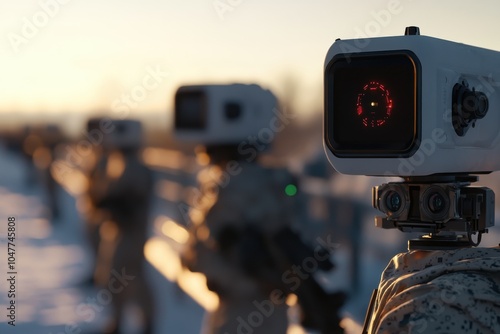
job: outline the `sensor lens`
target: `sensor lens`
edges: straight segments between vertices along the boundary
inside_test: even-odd
[[[449,213],[451,202],[450,196],[448,190],[444,187],[436,185],[433,185],[428,187],[424,187],[423,191],[420,198],[420,219],[423,221],[429,221],[433,222],[438,221],[444,221],[451,218],[449,215]]]
[[[428,204],[429,208],[432,213],[441,213],[446,207],[446,201],[442,195],[438,193],[434,193],[429,196],[429,200]]]
[[[478,99],[477,105],[476,116],[479,118],[483,118],[486,114],[487,113],[489,104],[487,96],[483,93],[482,92],[478,92],[476,93],[477,97],[477,101]]]
[[[226,119],[230,121],[234,121],[240,118],[242,114],[242,109],[240,104],[236,102],[229,102],[225,104],[224,108],[224,112]]]
[[[419,122],[419,89],[418,85],[419,69],[418,60],[414,54],[409,51],[395,51],[393,52],[375,52],[345,55],[341,54],[335,56],[327,67],[325,73],[325,142],[334,155],[341,157],[408,157],[418,148]]]
[[[488,96],[482,92],[477,91],[473,88],[471,89],[465,80],[460,83],[455,84],[453,88],[452,99],[452,121],[456,134],[463,137],[469,129],[471,124],[474,125],[476,120],[484,118],[487,113],[489,106]]]
[[[386,206],[388,210],[392,212],[396,212],[400,209],[402,204],[402,200],[400,194],[394,191],[390,191],[387,195],[386,200]]]
[[[382,126],[386,124],[392,112],[392,101],[389,97],[390,93],[383,84],[373,81],[364,86],[362,92],[358,94],[357,103],[357,113],[360,117],[362,122],[365,127],[373,127],[371,128]]]

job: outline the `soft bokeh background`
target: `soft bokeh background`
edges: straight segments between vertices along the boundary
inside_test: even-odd
[[[63,121],[71,134],[76,132],[85,113],[103,109],[113,113],[113,102],[142,82],[148,67],[158,67],[169,74],[162,84],[131,110],[131,114],[149,120],[149,125],[168,129],[173,93],[179,84],[189,82],[228,82],[239,81],[260,83],[272,88],[284,97],[293,98],[297,108],[304,115],[318,113],[321,108],[322,67],[326,51],[336,38],[372,37],[402,34],[406,25],[420,25],[422,34],[500,50],[500,41],[497,37],[500,4],[493,0],[486,0],[472,4],[467,1],[396,0],[358,1],[354,2],[330,0],[305,1],[223,0],[152,0],[96,1],[64,0],[62,5],[55,0],[32,1],[22,0],[2,4],[0,15],[0,52],[1,56],[0,69],[0,119],[3,126],[20,120],[21,115],[30,115],[30,120],[53,119]],[[53,17],[38,14],[46,7]],[[35,30],[27,28],[27,20],[34,24]]]
[[[404,250],[407,236],[397,231],[384,231],[373,228],[370,188],[386,180],[359,176],[335,175],[323,156],[321,135],[323,63],[327,50],[337,37],[343,39],[399,35],[410,25],[420,26],[421,34],[492,49],[499,50],[500,1],[488,0],[474,2],[459,0],[362,0],[358,1],[252,0],[58,0],[2,0],[0,7],[0,133],[14,143],[25,128],[51,124],[60,126],[64,142],[59,151],[61,160],[67,159],[67,151],[83,136],[85,121],[92,115],[107,115],[114,118],[137,118],[145,124],[147,139],[143,159],[155,170],[156,184],[151,226],[151,238],[146,248],[146,257],[151,265],[149,275],[160,301],[158,320],[159,333],[197,333],[202,323],[204,308],[212,308],[212,297],[193,288],[199,286],[197,278],[183,277],[177,253],[186,239],[186,231],[177,204],[188,198],[195,185],[195,174],[204,164],[193,156],[191,147],[181,146],[171,134],[173,97],[178,85],[198,83],[257,83],[273,90],[284,108],[298,117],[278,136],[272,159],[285,164],[298,174],[316,224],[304,229],[304,235],[313,237],[319,233],[334,233],[343,246],[336,253],[337,273],[324,281],[332,283],[332,289],[342,288],[352,294],[344,313],[353,334],[359,332],[371,290],[377,285],[379,274],[393,254]],[[96,296],[96,292],[75,287],[75,283],[90,270],[81,221],[83,206],[80,197],[85,187],[85,179],[80,170],[71,171],[66,181],[57,180],[64,191],[58,195],[62,216],[58,227],[46,218],[46,191],[41,184],[34,187],[25,187],[28,167],[22,157],[0,146],[0,219],[16,214],[20,222],[19,256],[23,261],[19,289],[25,293],[19,300],[25,311],[18,316],[22,327],[13,329],[0,322],[0,332],[15,333],[63,332],[66,324],[77,323],[90,332],[104,320],[96,317],[97,325],[79,317],[74,310],[84,301]],[[481,178],[481,182],[496,190],[500,190],[497,172]],[[484,238],[483,246],[498,245],[498,227]],[[0,304],[2,310],[7,301],[2,284]],[[43,152],[34,161],[47,168]]]

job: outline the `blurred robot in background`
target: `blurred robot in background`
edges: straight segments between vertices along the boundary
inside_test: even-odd
[[[244,333],[277,334],[286,333],[288,326],[286,298],[292,293],[296,295],[303,311],[303,324],[319,330],[323,333],[343,333],[339,324],[338,311],[343,302],[343,294],[327,294],[311,275],[287,276],[302,265],[305,258],[314,256],[314,248],[305,244],[293,228],[299,216],[295,189],[287,194],[285,190],[288,186],[295,187],[295,179],[287,170],[266,168],[258,164],[256,159],[270,144],[281,124],[283,115],[277,110],[277,100],[271,92],[256,85],[233,84],[229,85],[184,86],[179,88],[175,97],[175,132],[178,139],[202,144],[205,150],[199,154],[209,159],[211,165],[199,173],[200,193],[192,199],[189,217],[192,226],[191,237],[183,257],[183,263],[190,270],[203,273],[206,277],[208,288],[219,295],[219,308],[207,318],[204,330],[206,334]],[[317,265],[320,271],[334,268],[325,249],[320,250],[325,253]]]
[[[112,132],[113,127],[109,125],[104,125],[104,122],[111,122],[111,120],[106,118],[95,117],[88,120],[86,126],[86,132],[85,136],[93,139],[92,151],[88,159],[84,159],[82,168],[89,182],[89,187],[87,192],[84,196],[85,207],[88,209],[84,211],[85,217],[85,226],[87,234],[88,243],[90,248],[92,259],[92,273],[88,280],[91,285],[95,284],[94,275],[96,272],[97,256],[98,256],[100,241],[100,228],[108,218],[109,214],[107,210],[96,207],[94,201],[90,199],[92,191],[90,186],[94,187],[97,185],[91,180],[98,175],[105,175],[105,173],[108,157],[108,152],[104,150],[103,140],[105,135]]]
[[[41,146],[41,140],[39,136],[33,133],[33,128],[27,125],[23,127],[22,133],[21,146],[21,152],[23,159],[25,163],[26,176],[25,181],[25,185],[29,187],[33,186],[36,182],[36,177],[37,173],[36,168],[33,162],[33,153],[37,147]]]
[[[27,159],[31,158],[31,165],[36,168],[29,167],[27,171],[27,184],[30,185],[33,183],[33,177],[39,179],[44,192],[43,198],[45,203],[48,207],[48,214],[52,220],[59,218],[60,211],[58,198],[57,197],[59,186],[55,180],[51,172],[51,166],[55,158],[55,150],[57,145],[63,142],[64,136],[60,128],[56,125],[51,124],[34,128],[26,127],[25,130],[26,136],[24,140],[23,147],[24,154]]]
[[[131,120],[118,120],[113,122],[114,126],[113,131],[104,136],[103,149],[107,154],[106,158],[100,159],[90,178],[89,194],[93,206],[105,212],[107,220],[99,225],[100,239],[98,250],[95,278],[95,284],[108,286],[112,281],[116,281],[116,274],[133,277],[120,293],[114,294],[112,299],[113,311],[113,322],[107,333],[121,333],[125,307],[130,303],[134,303],[140,308],[143,321],[143,333],[152,333],[152,328],[154,309],[154,300],[149,285],[145,280],[143,267],[145,264],[144,247],[147,237],[150,201],[153,185],[152,173],[140,160],[139,153],[142,143],[142,130],[140,122]]]

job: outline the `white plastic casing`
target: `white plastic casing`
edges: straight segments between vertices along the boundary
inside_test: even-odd
[[[421,68],[420,137],[417,150],[409,157],[370,158],[358,157],[336,157],[325,144],[325,151],[331,164],[341,173],[354,175],[423,176],[441,173],[479,173],[500,170],[500,98],[499,94],[500,76],[500,52],[420,35],[376,38],[360,40],[337,40],[328,51],[325,62],[325,70],[334,56],[341,54],[354,54],[366,52],[408,50],[414,53],[418,59]],[[465,79],[471,87],[486,94],[489,101],[489,108],[485,117],[477,121],[474,128],[470,128],[463,138],[456,134],[452,124],[452,90],[454,85]]]
[[[204,108],[204,113],[206,118],[204,127],[199,129],[174,128],[176,138],[183,141],[204,144],[228,144],[239,143],[250,137],[258,135],[259,131],[269,126],[277,107],[277,100],[274,94],[269,90],[263,88],[255,84],[230,84],[226,85],[202,85],[182,86],[176,91],[176,96],[186,92],[199,92],[203,94],[205,99]],[[241,105],[241,111],[240,116],[234,119],[228,119],[224,114],[224,107],[226,103],[235,103]]]

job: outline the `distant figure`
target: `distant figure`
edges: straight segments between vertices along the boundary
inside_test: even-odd
[[[138,154],[141,146],[141,124],[136,121],[126,120],[114,121],[115,129],[110,133],[105,135],[103,145],[108,154],[108,158],[100,160],[90,179],[90,187],[89,194],[94,206],[107,212],[109,220],[100,225],[100,241],[97,259],[97,266],[95,276],[96,284],[108,286],[114,279],[114,272],[123,273],[135,277],[124,287],[123,291],[113,295],[112,303],[113,309],[113,321],[105,333],[123,333],[122,325],[125,306],[129,303],[135,303],[140,308],[143,321],[143,333],[152,333],[153,329],[154,301],[153,295],[144,275],[143,265],[145,265],[144,246],[147,239],[150,199],[153,188],[152,172],[142,163]]]
[[[178,89],[176,96],[175,129],[178,139],[195,141],[205,146],[205,151],[200,153],[209,157],[210,165],[198,175],[201,192],[191,210],[192,232],[183,257],[183,264],[192,271],[201,272],[206,276],[208,288],[219,295],[219,305],[217,310],[207,318],[203,334],[243,333],[262,334],[285,334],[289,325],[288,321],[286,300],[289,295],[296,294],[303,311],[303,324],[329,334],[342,333],[339,323],[338,311],[344,300],[343,294],[328,295],[311,275],[289,277],[288,273],[307,258],[314,258],[314,248],[304,243],[294,229],[298,218],[298,199],[293,189],[296,180],[287,169],[265,168],[257,163],[257,158],[270,142],[262,143],[257,136],[260,130],[273,126],[280,126],[278,118],[273,117],[277,100],[272,93],[255,85],[234,85],[185,86]],[[324,249],[320,249],[321,259],[317,261],[318,270],[328,270],[334,268]],[[292,187],[287,194],[287,185]]]
[[[35,132],[31,126],[24,126],[22,136],[21,150],[22,156],[25,163],[26,176],[25,181],[25,186],[31,187],[36,184],[37,176],[37,170],[34,163],[33,159],[33,155],[35,151],[38,147],[42,146],[42,142],[40,136]]]
[[[43,162],[40,167],[42,168],[43,178],[48,197],[48,202],[51,212],[53,218],[56,219],[60,217],[60,208],[58,196],[60,191],[60,187],[51,172],[51,166],[55,159],[55,153],[57,145],[61,144],[63,140],[63,135],[60,129],[57,125],[47,125],[44,130],[43,141],[45,150],[40,158]],[[35,160],[39,158],[37,149],[34,156]],[[39,167],[38,163],[35,164]]]
[[[57,145],[61,144],[64,138],[63,134],[57,125],[49,124],[49,125],[33,128],[26,128],[27,134],[23,146],[26,158],[31,157],[32,160],[31,165],[36,167],[36,169],[28,168],[27,183],[29,184],[33,183],[32,176],[38,177],[44,193],[43,197],[44,201],[48,207],[49,215],[53,222],[59,217],[60,211],[58,195],[60,187],[54,178],[51,172],[51,166],[55,158],[55,149]]]
[[[96,207],[96,203],[92,200],[90,195],[93,191],[92,189],[98,185],[91,180],[99,175],[104,178],[106,174],[106,169],[108,157],[108,152],[104,150],[103,145],[104,136],[112,130],[112,125],[104,127],[105,122],[111,121],[107,119],[95,117],[88,120],[86,126],[86,136],[93,139],[92,153],[89,158],[84,161],[83,169],[89,181],[89,188],[87,192],[84,196],[88,201],[88,209],[84,211],[85,219],[85,227],[87,234],[87,238],[91,253],[92,259],[92,275],[83,283],[89,283],[94,286],[94,275],[96,272],[97,258],[99,251],[99,247],[101,239],[100,234],[100,229],[103,223],[110,218],[107,210]]]

